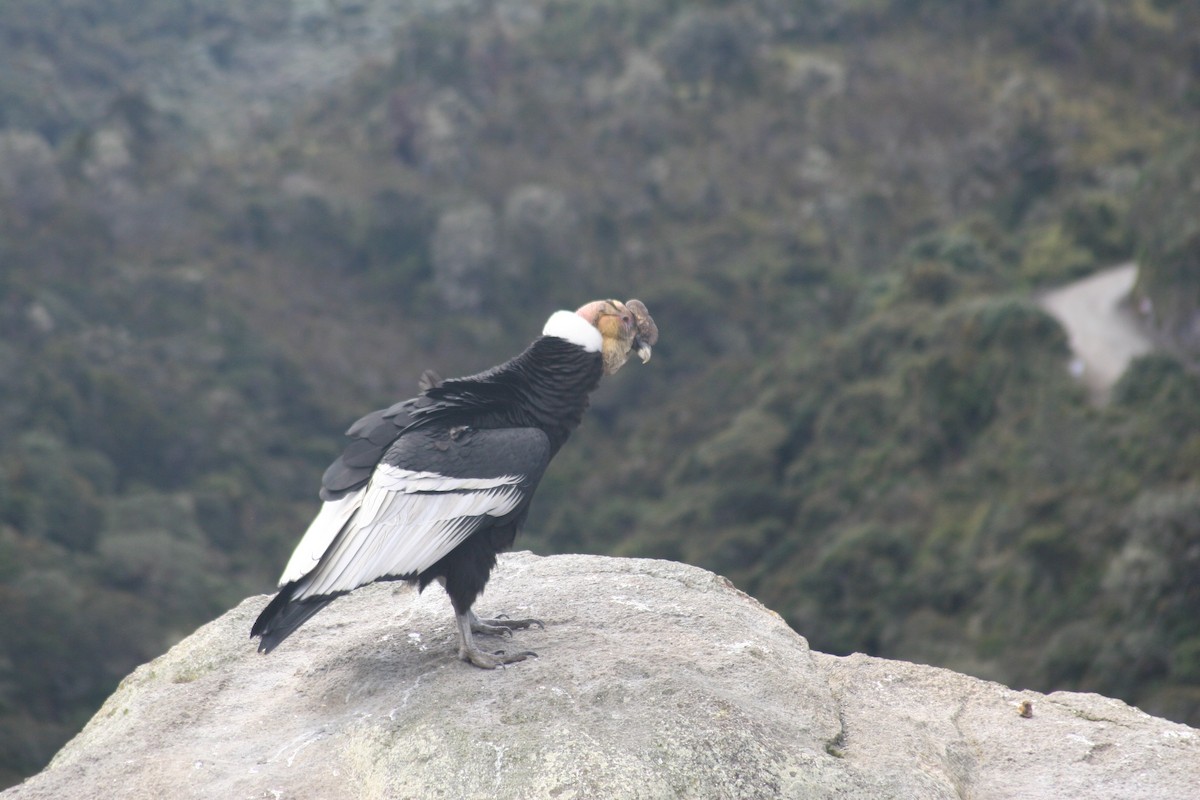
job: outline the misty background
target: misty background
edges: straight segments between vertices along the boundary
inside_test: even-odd
[[[354,418],[414,393],[422,370],[467,375],[511,357],[537,335],[550,312],[600,297],[642,298],[662,330],[652,363],[629,366],[600,390],[582,427],[549,470],[518,548],[678,559],[719,572],[779,613],[818,650],[916,660],[1025,688],[1100,691],[1174,720],[1200,724],[1200,129],[1200,6],[1181,0],[746,0],[408,0],[6,0],[0,7],[0,787],[38,770],[129,672],[250,594],[269,591],[316,508],[319,478]],[[1065,328],[1038,303],[1047,291],[1131,262],[1138,268],[1123,312],[1154,345],[1099,394],[1074,368]]]

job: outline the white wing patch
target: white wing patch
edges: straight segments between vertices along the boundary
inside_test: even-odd
[[[470,490],[492,489],[517,484],[522,480],[520,476],[508,475],[492,478],[457,478],[447,477],[434,472],[412,471],[386,464],[379,464],[372,478],[372,484],[381,489],[406,493],[429,492],[452,492]]]
[[[435,564],[477,528],[480,516],[500,517],[516,509],[522,500],[521,476],[511,475],[489,478],[454,478],[430,472],[418,472],[380,464],[366,488],[335,501],[327,502],[301,541],[284,574],[285,581],[303,578],[294,599],[347,591],[385,576],[414,575]]]
[[[293,553],[279,581],[280,587],[305,575],[314,569],[337,535],[353,518],[360,506],[367,489],[365,487],[336,500],[325,502],[311,523]]]

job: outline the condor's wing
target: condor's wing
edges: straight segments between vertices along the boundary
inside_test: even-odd
[[[417,577],[485,525],[524,512],[550,458],[548,437],[539,429],[523,428],[449,431],[433,427],[407,431],[390,446],[364,487],[325,504],[296,549],[280,584],[297,583],[289,598],[294,601],[343,593],[381,578]]]
[[[392,444],[411,423],[414,411],[433,402],[422,395],[396,403],[388,408],[375,411],[357,420],[344,434],[351,440],[342,453],[327,469],[323,475],[320,496],[323,501],[334,501],[365,485],[383,456]],[[432,370],[425,370],[417,384],[423,393],[442,384],[442,378]]]

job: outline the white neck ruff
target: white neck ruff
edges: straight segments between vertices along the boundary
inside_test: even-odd
[[[596,328],[575,312],[561,310],[554,313],[547,321],[541,333],[546,336],[552,336],[566,340],[583,348],[588,352],[599,352],[602,347],[602,335]]]

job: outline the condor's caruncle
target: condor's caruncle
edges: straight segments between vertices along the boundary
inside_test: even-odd
[[[324,503],[293,554],[281,578],[280,589],[253,624],[250,637],[260,637],[259,651],[269,652],[327,604],[358,587],[380,580],[408,580],[423,588],[435,580],[445,587],[454,609],[459,635],[459,658],[487,670],[535,655],[531,652],[485,652],[476,646],[472,633],[503,634],[542,623],[532,619],[479,619],[471,608],[487,582],[498,553],[510,546],[528,514],[531,499],[549,462],[576,428],[602,375],[616,373],[634,351],[646,363],[659,333],[645,305],[639,301],[602,300],[551,315],[538,339],[512,360],[473,376],[442,381],[425,380],[421,395],[363,417],[346,432],[352,441],[323,475],[321,497]]]

